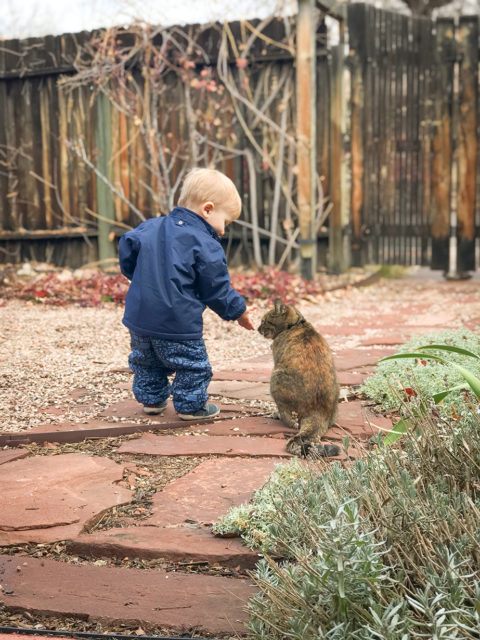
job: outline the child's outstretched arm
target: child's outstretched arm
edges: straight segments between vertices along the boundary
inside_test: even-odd
[[[242,327],[248,330],[253,330],[255,329],[248,315],[248,311],[245,311],[237,320],[237,321],[240,325]]]

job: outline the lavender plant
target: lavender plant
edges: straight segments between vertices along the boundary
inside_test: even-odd
[[[246,544],[265,555],[252,576],[260,591],[249,603],[249,637],[260,640],[360,639],[480,638],[480,424],[474,388],[457,396],[455,410],[461,400],[470,419],[460,419],[449,411],[440,416],[432,396],[443,389],[446,398],[455,395],[457,386],[467,387],[465,378],[446,379],[446,371],[452,363],[469,370],[465,359],[476,361],[476,357],[457,350],[479,353],[479,338],[468,332],[461,332],[463,342],[452,344],[452,332],[442,334],[446,344],[452,347],[436,369],[416,363],[412,369],[424,385],[423,399],[418,391],[417,404],[392,393],[399,411],[410,419],[412,427],[399,443],[387,447],[381,437],[376,446],[348,468],[322,461],[307,467],[295,461],[277,467],[266,485],[256,493],[252,503],[233,510],[216,525],[217,530],[240,532]],[[405,346],[404,353],[429,342],[423,337]],[[434,352],[440,336],[431,337],[426,354]],[[396,376],[404,375],[393,360],[381,365],[395,368]],[[414,389],[414,380],[405,373],[404,384]],[[476,376],[476,362],[471,375]]]

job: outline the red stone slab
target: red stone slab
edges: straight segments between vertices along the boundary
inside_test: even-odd
[[[338,409],[337,424],[344,437],[349,435],[357,439],[364,440],[368,439],[377,434],[379,430],[374,427],[375,424],[384,429],[392,429],[392,424],[390,420],[374,414],[368,408],[364,407],[361,401],[356,400],[354,401],[340,403]],[[334,437],[333,433],[339,433],[336,429],[334,432],[328,431],[324,438]]]
[[[362,367],[375,365],[380,359],[396,352],[396,350],[386,347],[382,349],[378,348],[355,348],[338,351],[334,354],[334,360],[337,372],[344,371],[349,371],[358,369]]]
[[[245,400],[271,400],[269,383],[265,382],[230,381],[214,381],[209,384],[208,390],[210,394],[230,398]]]
[[[56,424],[46,424],[38,425],[30,429],[16,432],[0,432],[0,446],[15,446],[21,444],[49,442],[80,442],[87,439],[93,439],[107,437],[115,437],[127,434],[174,429],[185,429],[190,423],[178,419],[172,405],[168,406],[165,413],[145,422],[146,416],[135,401],[127,401],[129,405],[135,404],[138,411],[144,421],[132,424],[121,422],[111,422],[93,419],[86,422],[67,422]],[[263,411],[254,407],[235,404],[220,404],[221,412],[215,419],[201,421],[192,423],[202,425],[215,423],[237,417],[253,415],[262,415]]]
[[[40,559],[0,556],[0,574],[3,591],[2,597],[7,611],[27,611],[32,614],[50,615],[58,617],[77,616],[110,625],[128,624],[152,626],[168,629],[175,633],[232,634],[244,634],[247,615],[244,609],[247,601],[256,591],[249,581],[215,576],[111,567],[101,567],[90,565],[73,565],[48,559]]]
[[[428,328],[435,327],[450,327],[455,323],[456,317],[455,312],[446,311],[441,312],[421,314],[415,314],[406,321],[406,325],[411,326],[416,326]]]
[[[259,558],[258,554],[247,549],[238,538],[216,538],[208,529],[183,527],[170,528],[151,526],[139,526],[136,527],[117,528],[88,535],[82,535],[67,544],[67,551],[87,557],[106,557],[156,559],[161,558],[175,563],[198,562],[206,562],[211,565],[216,563],[224,567],[254,568]]]
[[[107,417],[119,419],[144,420],[148,417],[149,421],[155,424],[176,423],[180,423],[183,427],[186,423],[178,419],[177,415],[174,409],[173,404],[170,400],[163,414],[146,416],[141,405],[134,398],[116,403],[115,403],[106,408],[100,415],[100,417]],[[232,417],[237,414],[258,413],[258,410],[236,404],[220,404],[221,413],[219,417],[210,420],[210,422],[223,418]]]
[[[117,423],[94,419],[89,419],[88,421],[78,422],[67,421],[55,424],[48,423],[37,425],[24,432],[25,435],[36,434],[52,434],[52,435],[65,433],[70,431],[75,432],[82,432],[93,431],[101,433],[105,433],[106,438],[108,436],[108,432],[117,428],[122,427],[133,426]],[[152,429],[152,424],[147,426]],[[145,425],[138,425],[141,427]]]
[[[216,372],[214,372],[212,380],[215,381],[225,380],[234,381],[261,382],[269,383],[273,367],[273,362],[270,368],[250,370],[223,370]]]
[[[140,438],[125,442],[117,449],[118,453],[125,454],[167,456],[202,456],[213,455],[236,456],[275,457],[289,457],[284,444],[276,439],[269,438],[230,436],[210,436],[206,435],[192,436],[187,435],[171,436],[154,435],[147,433]]]
[[[7,450],[0,450],[0,465],[2,465],[15,460],[23,458],[29,455],[29,451],[24,449],[9,449]]]
[[[329,336],[345,336],[362,335],[362,332],[356,323],[352,323],[333,325],[324,325],[313,322],[315,328],[322,336],[327,338],[327,342]]]
[[[352,371],[337,371],[337,377],[338,383],[342,386],[358,386],[362,384],[366,378],[372,374],[374,367],[361,367],[356,370]]]
[[[256,490],[261,488],[275,467],[281,461],[272,459],[217,459],[205,461],[184,476],[170,483],[160,492],[153,496],[152,516],[144,523],[160,526],[168,526],[182,524],[187,521],[205,524],[210,524],[226,513],[230,508],[249,501]]]
[[[189,430],[195,433],[201,433],[213,436],[228,435],[243,435],[258,436],[291,434],[296,432],[296,429],[291,429],[285,426],[280,420],[265,416],[249,416],[251,417],[237,418],[207,425],[197,425]]]
[[[387,346],[400,345],[404,343],[408,340],[408,334],[399,334],[387,335],[383,334],[376,337],[371,337],[362,341],[361,344],[363,346]]]
[[[80,454],[66,454],[55,456],[38,456],[12,462],[0,468],[0,545],[8,545],[26,542],[51,542],[77,536],[92,517],[110,507],[128,502],[132,496],[132,491],[117,485],[123,475],[123,467],[107,458],[93,457]]]

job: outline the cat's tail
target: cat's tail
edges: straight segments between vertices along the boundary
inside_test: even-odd
[[[331,425],[330,422],[330,416],[325,416],[322,412],[316,411],[300,418],[299,423],[299,435],[303,440],[308,441],[321,438],[327,431]]]
[[[300,430],[287,443],[287,451],[298,456],[306,456],[312,454],[315,456],[337,456],[340,452],[340,446],[333,444],[322,444],[317,442],[328,430],[331,425],[331,416],[326,416],[318,411],[316,411],[304,416],[300,417]]]

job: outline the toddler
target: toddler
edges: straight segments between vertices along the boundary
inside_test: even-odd
[[[219,171],[208,169],[193,169],[186,176],[177,205],[166,217],[150,218],[122,236],[119,243],[119,259],[121,271],[131,282],[127,295],[123,323],[128,327],[131,337],[131,352],[128,363],[134,374],[133,393],[147,414],[159,414],[166,408],[168,396],[172,393],[174,407],[180,419],[195,420],[215,417],[220,411],[218,406],[207,402],[207,388],[213,374],[202,336],[203,324],[202,315],[206,305],[225,320],[236,320],[244,329],[253,330],[243,297],[231,287],[224,251],[219,240],[227,225],[239,217],[241,210],[241,199],[232,181]],[[175,377],[171,386],[167,376],[174,373]]]

